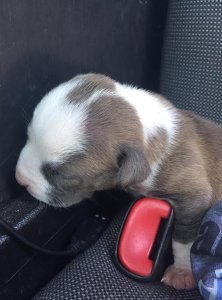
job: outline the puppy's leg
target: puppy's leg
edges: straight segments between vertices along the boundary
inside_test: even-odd
[[[173,239],[172,244],[174,259],[174,264],[168,267],[163,277],[162,282],[163,282],[167,285],[172,286],[176,289],[191,289],[195,287],[196,285],[195,281],[192,274],[190,262],[190,250],[193,243],[192,242],[186,243],[187,244],[178,242]]]
[[[190,260],[190,250],[193,243],[196,238],[199,227],[201,223],[202,218],[209,206],[209,201],[208,197],[204,197],[192,196],[188,197],[179,195],[181,196],[177,196],[177,201],[174,202],[175,218],[173,238],[172,244],[174,259],[174,264],[167,268],[163,277],[162,282],[177,289],[193,289],[196,285],[194,278],[192,274]]]

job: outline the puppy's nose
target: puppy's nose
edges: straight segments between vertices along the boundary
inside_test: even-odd
[[[29,186],[27,178],[21,174],[22,173],[18,170],[16,170],[15,176],[16,180],[18,183],[19,184],[26,187],[27,188]]]

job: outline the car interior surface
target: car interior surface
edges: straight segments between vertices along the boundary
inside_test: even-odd
[[[222,18],[222,0],[115,0],[111,1],[97,0],[53,0],[28,1],[0,0],[0,205],[0,217],[18,233],[32,243],[46,249],[61,251],[65,249],[72,249],[73,240],[86,240],[87,228],[97,224],[95,230],[101,225],[100,232],[80,249],[75,257],[68,255],[57,256],[43,253],[24,244],[0,225],[0,300],[20,300],[125,299],[181,299],[186,300],[201,299],[198,289],[179,291],[165,285],[159,281],[144,283],[138,282],[128,277],[119,270],[114,260],[115,247],[122,222],[133,198],[124,191],[112,190],[95,193],[92,198],[66,209],[57,209],[41,204],[15,182],[15,168],[18,157],[26,139],[26,129],[36,105],[50,89],[78,74],[92,72],[105,74],[120,82],[127,83],[162,94],[180,108],[193,111],[218,123],[222,123],[222,84],[221,80],[222,64],[222,45],[221,40]],[[86,224],[84,230],[77,230],[82,224]]]

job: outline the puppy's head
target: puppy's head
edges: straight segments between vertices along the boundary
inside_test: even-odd
[[[26,144],[22,150],[16,168],[16,180],[27,188],[28,192],[36,198],[50,205],[66,207],[79,202],[84,198],[90,197],[95,191],[108,189],[118,185],[125,188],[142,181],[146,178],[149,171],[149,166],[144,154],[144,140],[142,126],[136,112],[130,104],[118,95],[116,88],[116,82],[105,76],[92,74],[78,76],[54,89],[45,96],[36,107],[32,120],[28,128],[28,136]]]

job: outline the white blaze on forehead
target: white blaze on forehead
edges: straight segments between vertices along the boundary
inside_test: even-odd
[[[28,139],[26,144],[22,150],[17,165],[17,170],[25,179],[28,186],[28,191],[36,198],[44,202],[48,202],[48,194],[52,188],[50,184],[46,179],[42,173],[42,164],[48,162],[55,162],[59,163],[63,161],[65,156],[71,153],[80,152],[84,151],[85,141],[85,121],[87,116],[85,106],[83,105],[74,105],[74,103],[70,103],[67,96],[74,88],[81,84],[80,80],[72,80],[63,84],[62,84],[51,91],[45,96],[37,106],[33,114],[33,117],[28,129]]]
[[[26,181],[28,187],[28,191],[36,198],[44,202],[48,202],[48,194],[52,188],[50,184],[46,179],[42,173],[42,165],[46,162],[55,162],[59,163],[63,161],[67,154],[84,151],[85,141],[85,121],[87,116],[85,106],[83,105],[75,105],[67,100],[67,96],[74,88],[81,84],[80,80],[72,81],[62,84],[51,91],[45,96],[37,106],[34,112],[33,117],[28,129],[28,139],[26,144],[22,150],[17,165],[17,170]]]
[[[79,152],[84,150],[84,133],[85,121],[87,116],[85,106],[83,105],[74,105],[74,103],[69,103],[67,96],[80,82],[71,80],[69,82],[62,84],[51,91],[43,98],[34,111],[33,118],[28,130],[29,137],[31,142],[38,150],[39,155],[41,156],[42,160],[58,160],[65,155],[70,153]]]

